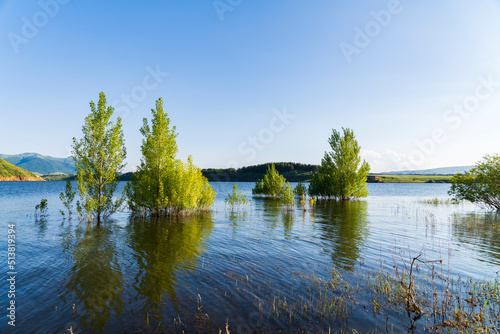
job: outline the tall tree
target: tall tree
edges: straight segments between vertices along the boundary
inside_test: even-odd
[[[188,158],[188,163],[184,163],[176,158],[177,149],[175,127],[170,128],[170,120],[163,108],[163,102],[161,98],[156,101],[156,108],[151,110],[152,114],[151,127],[145,117],[143,121],[143,127],[139,130],[144,137],[141,147],[142,156],[141,163],[131,181],[126,187],[129,208],[136,213],[151,214],[158,216],[174,214],[180,211],[186,211],[207,208],[211,206],[215,197],[213,190],[199,168],[193,164],[191,157]]]
[[[309,188],[309,195],[327,198],[332,198],[345,200],[353,198],[365,197],[369,194],[366,186],[366,182],[370,169],[369,164],[365,161],[361,162],[360,151],[361,149],[355,137],[354,132],[350,129],[342,128],[343,135],[333,128],[329,141],[332,151],[325,154],[318,172],[313,174]]]
[[[163,101],[161,98],[156,101],[156,109],[151,109],[152,115],[151,126],[146,118],[143,119],[143,125],[139,131],[144,137],[142,141],[141,150],[142,155],[141,162],[126,189],[128,195],[130,208],[134,211],[139,211],[143,210],[153,212],[158,216],[166,209],[169,204],[171,184],[175,181],[173,177],[173,172],[176,164],[175,157],[178,150],[176,142],[177,133],[175,131],[175,125],[170,129],[170,120],[164,111],[163,106]]]
[[[73,150],[72,155],[77,172],[78,190],[81,200],[82,206],[86,213],[88,220],[96,220],[99,225],[102,220],[116,211],[122,202],[121,198],[113,202],[113,195],[119,182],[118,173],[122,171],[125,166],[126,150],[124,144],[123,130],[120,116],[115,123],[110,120],[114,110],[111,106],[106,106],[105,94],[101,91],[97,107],[93,101],[90,102],[91,113],[85,118],[85,122],[82,128],[83,136],[80,140],[73,138]]]

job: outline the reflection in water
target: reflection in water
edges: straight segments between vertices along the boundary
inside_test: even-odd
[[[368,235],[367,216],[368,203],[361,200],[359,201],[326,201],[318,202],[316,206],[317,217],[315,220],[320,231],[322,242],[326,247],[324,250],[331,255],[332,260],[334,264],[345,269],[352,269],[358,259],[361,252],[361,246]]]
[[[452,221],[452,237],[460,243],[471,245],[480,253],[485,256],[494,263],[500,263],[500,214],[496,213],[490,213],[482,214],[472,213],[467,215],[454,215]]]
[[[267,222],[269,228],[275,230],[278,226],[278,224],[283,224],[285,236],[289,236],[293,228],[294,216],[293,212],[288,212],[284,211],[283,206],[280,199],[276,198],[260,198],[256,199],[256,202],[262,205],[264,214],[264,221]]]
[[[45,217],[41,217],[35,216],[35,225],[37,228],[37,237],[38,239],[42,239],[45,237],[45,233],[47,229],[47,222]]]
[[[112,225],[104,225],[100,227],[88,227],[76,230],[73,252],[73,261],[72,272],[65,287],[76,294],[78,301],[83,302],[84,310],[79,304],[75,316],[80,318],[81,325],[93,332],[101,332],[113,311],[117,318],[123,309],[123,304],[120,298],[123,290],[123,277],[117,258],[115,235]]]
[[[213,222],[210,213],[188,217],[156,219],[158,218],[131,219],[127,227],[129,242],[129,246],[133,251],[132,255],[137,265],[133,287],[136,292],[140,312],[139,317],[143,319],[152,314],[157,315],[159,319],[163,318],[160,312],[162,297],[166,291],[177,312],[179,312],[175,288],[179,278],[194,272],[197,266],[197,261],[204,251],[204,243],[213,229]]]

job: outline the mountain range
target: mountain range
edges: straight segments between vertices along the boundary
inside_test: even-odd
[[[60,173],[67,174],[75,174],[75,166],[71,157],[65,158],[57,158],[49,156],[46,156],[35,153],[24,153],[15,155],[0,154],[0,158],[23,169],[39,175],[56,174]]]

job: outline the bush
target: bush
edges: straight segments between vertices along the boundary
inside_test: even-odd
[[[233,192],[232,194],[228,194],[228,196],[225,200],[226,205],[230,205],[231,211],[234,211],[234,207],[236,206],[245,205],[251,202],[251,200],[248,200],[244,194],[243,196],[241,191],[238,192],[236,183],[233,187]]]
[[[46,198],[42,199],[40,203],[35,206],[35,216],[38,211],[40,213],[40,217],[43,218],[47,216],[48,204],[48,202]]]
[[[304,185],[303,185],[301,181],[300,180],[294,190],[294,192],[295,196],[300,197],[301,197],[306,194],[306,189]]]
[[[267,172],[262,180],[257,181],[255,186],[252,190],[253,195],[260,195],[276,197],[282,195],[284,184],[285,186],[285,178],[276,171],[274,164],[271,164],[268,168]]]
[[[456,201],[466,200],[476,204],[486,209],[500,211],[500,155],[487,156],[468,172],[455,174],[451,180],[452,185],[449,193]]]
[[[294,192],[292,188],[287,181],[284,187],[283,186],[283,191],[281,200],[284,205],[284,209],[288,211],[294,210],[295,208]]]

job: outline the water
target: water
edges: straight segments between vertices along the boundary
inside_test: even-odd
[[[360,333],[370,330],[385,332],[387,318],[395,332],[409,331],[404,318],[396,312],[374,315],[367,296],[354,291],[356,302],[350,304],[348,321],[318,315],[290,320],[290,305],[312,299],[314,285],[331,279],[332,271],[341,273],[348,286],[365,285],[364,273],[392,270],[420,254],[424,260],[442,260],[439,270],[454,278],[472,278],[481,282],[497,279],[500,261],[500,231],[497,217],[487,214],[470,204],[424,204],[423,199],[447,199],[448,184],[368,184],[370,196],[364,200],[345,203],[318,203],[314,210],[305,212],[301,210],[286,214],[277,200],[256,198],[245,208],[232,213],[224,207],[224,197],[232,191],[232,183],[213,183],[217,196],[213,212],[190,217],[155,220],[132,219],[127,212],[119,212],[99,228],[86,226],[77,220],[62,220],[59,195],[64,189],[65,182],[0,182],[0,216],[2,224],[0,234],[4,244],[0,249],[1,259],[7,259],[8,224],[15,223],[16,245],[16,328],[10,327],[6,321],[9,284],[3,279],[1,303],[3,311],[0,332],[39,333],[67,333],[70,325],[74,333],[144,333],[175,332],[224,332],[228,323],[230,333],[292,331],[306,330],[316,332],[340,329],[356,329]],[[43,198],[48,199],[48,218],[40,220],[34,216],[34,207]],[[238,189],[251,198],[252,183],[238,183]],[[417,322],[411,332],[423,332],[426,324]],[[2,260],[3,277],[7,278],[8,265]],[[277,312],[271,308],[278,300],[282,304]],[[471,218],[483,223],[470,225]],[[333,291],[332,296],[341,296],[343,292]],[[425,265],[419,271],[425,272]]]

